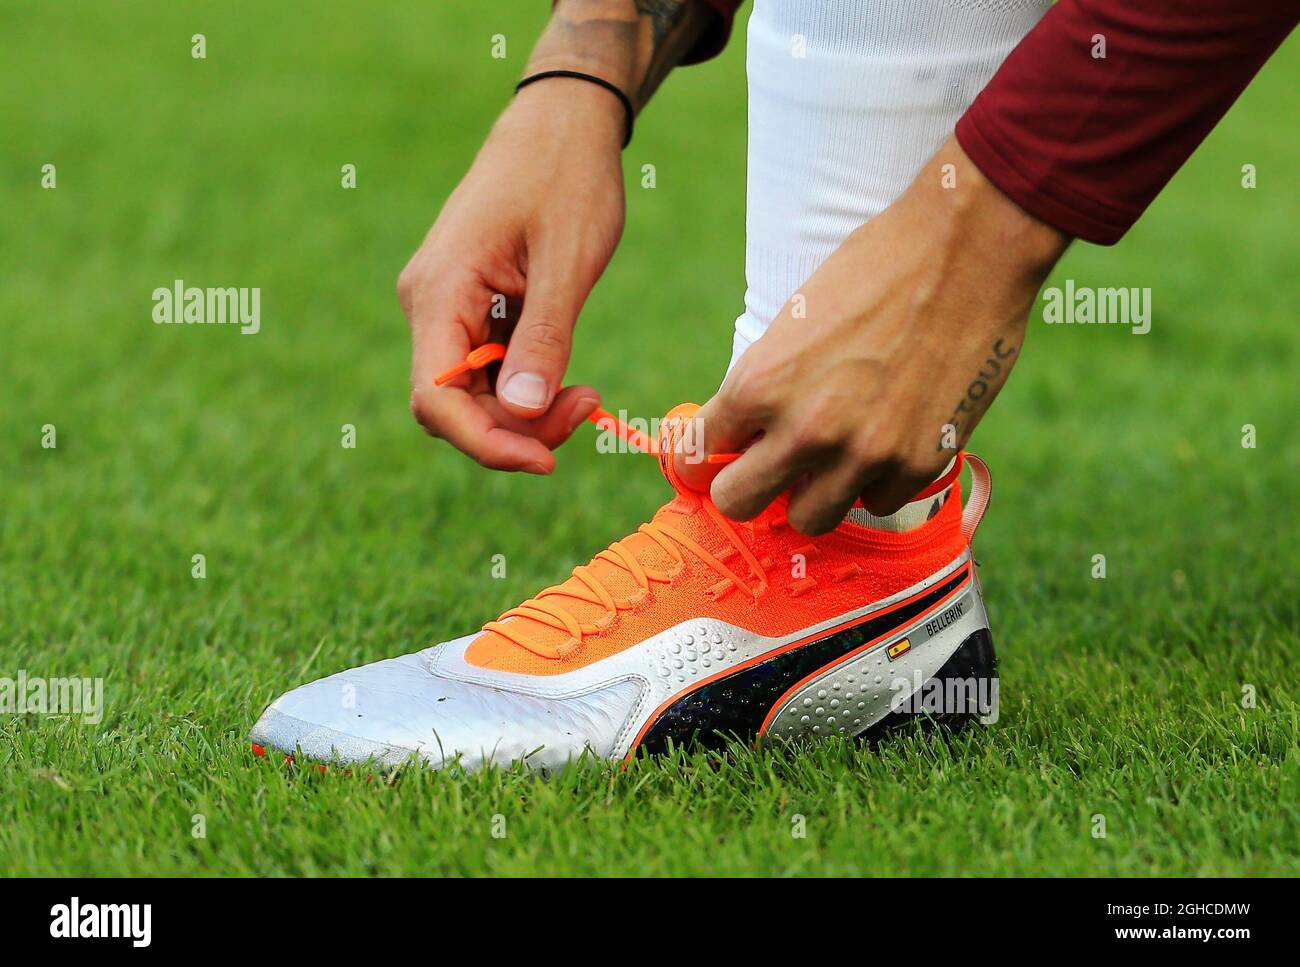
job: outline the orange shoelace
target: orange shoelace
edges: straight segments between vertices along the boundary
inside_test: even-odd
[[[637,450],[652,455],[661,456],[659,440],[631,427],[603,408],[597,407],[586,419],[602,429],[612,430]],[[452,367],[435,377],[435,386],[442,386],[454,379],[473,370],[478,370],[503,359],[508,348],[502,343],[486,343],[470,352],[463,362]],[[707,456],[707,463],[718,464],[731,462],[740,457],[739,453],[720,453]]]
[[[688,421],[699,407],[690,403],[674,408],[662,421],[663,434],[659,440],[632,428],[600,407],[588,418],[599,427],[612,430],[638,450],[658,457],[663,474],[678,493],[692,495],[730,545],[720,558],[675,527],[654,520],[640,526],[637,532],[656,544],[674,563],[668,570],[647,567],[624,540],[614,542],[589,562],[572,570],[575,586],[551,586],[482,627],[484,632],[492,632],[543,658],[561,660],[581,646],[584,636],[599,633],[622,610],[634,608],[645,594],[652,593],[652,583],[668,584],[685,561],[682,548],[721,576],[720,585],[748,591],[756,599],[768,589],[766,571],[734,526],[705,495],[694,494],[683,484],[672,463]],[[505,345],[490,343],[473,350],[464,362],[437,376],[434,383],[439,386],[473,369],[480,369],[505,357]],[[599,560],[629,575],[639,590],[632,598],[617,599],[590,568]],[[964,453],[959,451],[951,469],[913,499],[917,500],[937,494],[950,485],[961,471]],[[569,636],[559,646],[535,640],[527,634],[528,622],[508,619],[526,619]],[[565,601],[586,603],[603,610],[603,618],[582,622]],[[732,556],[731,549],[744,561],[753,577],[750,584],[723,562]],[[710,454],[709,463],[725,463],[737,459],[741,454]]]
[[[577,587],[553,586],[483,626],[484,631],[493,632],[544,658],[563,659],[581,645],[584,636],[598,633],[619,611],[633,608],[641,598],[618,600],[590,569],[590,564],[575,567],[571,573],[578,583]],[[714,554],[671,525],[655,522],[644,523],[636,532],[650,539],[672,559],[677,567],[667,570],[647,568],[623,541],[616,541],[592,559],[613,565],[629,574],[642,593],[651,593],[652,582],[668,584],[684,561],[680,547],[688,550],[700,561],[736,587],[746,590],[757,599],[768,587],[765,570],[733,527],[709,501],[703,499],[699,504],[711,517],[749,567],[756,580],[750,585]],[[512,618],[525,618],[569,635],[567,640],[558,646],[536,641],[507,621]],[[581,622],[565,604],[564,599],[584,602],[604,609],[605,619],[598,621]]]

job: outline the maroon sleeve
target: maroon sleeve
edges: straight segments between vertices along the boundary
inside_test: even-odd
[[[956,126],[957,141],[980,169],[1025,211],[1073,236],[1105,245],[1118,241],[1210,131],[1300,18],[1300,2],[1289,0],[1060,0],[1017,46]]]
[[[744,0],[701,0],[705,5],[711,8],[718,14],[712,26],[682,61],[685,66],[707,60],[717,55],[727,45],[736,11]]]

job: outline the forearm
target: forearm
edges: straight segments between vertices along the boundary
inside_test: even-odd
[[[529,60],[526,74],[549,70],[574,70],[594,74],[620,87],[639,112],[671,70],[683,61],[718,15],[702,0],[555,0],[551,18]]]

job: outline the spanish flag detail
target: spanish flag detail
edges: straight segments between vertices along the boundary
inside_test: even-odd
[[[906,653],[912,648],[910,639],[904,638],[889,646],[886,654],[891,662]]]

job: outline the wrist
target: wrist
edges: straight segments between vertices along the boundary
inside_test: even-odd
[[[990,233],[990,241],[1006,245],[1028,272],[1044,278],[1064,253],[1071,239],[1064,233],[1023,210],[963,154],[970,185],[969,200],[971,222]]]
[[[955,247],[976,246],[990,258],[1012,279],[1018,278],[1036,289],[1065,251],[1071,240],[1069,236],[1021,209],[971,161],[954,138],[949,138],[914,182],[908,194],[917,193],[926,218],[936,220],[945,238]]]
[[[635,85],[632,65],[618,50],[586,52],[567,50],[548,52],[538,51],[531,57],[520,79],[547,71],[572,71],[599,77],[628,94]]]
[[[598,85],[579,78],[547,77],[519,89],[502,117],[523,118],[530,127],[541,117],[543,123],[565,138],[597,143],[601,148],[610,147],[617,155],[621,150],[627,130],[627,116],[624,106],[614,93]]]

